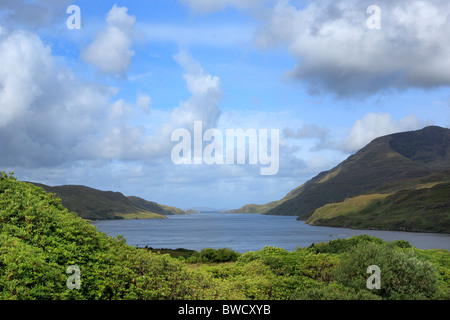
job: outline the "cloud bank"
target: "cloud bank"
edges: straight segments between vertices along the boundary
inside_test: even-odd
[[[63,65],[58,64],[53,57],[50,47],[43,44],[42,40],[36,35],[26,31],[17,31],[10,33],[5,33],[0,36],[0,101],[0,146],[0,161],[3,165],[48,166],[59,164],[69,156],[76,158],[80,156],[73,152],[78,144],[86,135],[93,134],[98,130],[98,118],[102,118],[114,91],[109,88],[93,84],[84,83],[78,79]]]
[[[22,0],[2,0],[0,3],[0,16],[3,25],[7,25],[12,27],[29,28],[44,28],[53,23],[59,18],[61,17],[61,13],[64,13],[66,9],[74,1],[70,0],[40,0],[36,1]]]
[[[197,0],[180,0],[194,12],[207,13],[225,9],[230,6],[250,11],[261,24],[255,35],[255,44],[263,50],[285,48],[296,61],[295,67],[284,74],[284,78],[301,82],[311,95],[330,94],[339,98],[361,98],[385,91],[402,90],[413,88],[427,89],[450,85],[450,44],[447,30],[450,30],[450,2],[441,0],[424,1],[420,0],[379,0],[376,4],[381,8],[381,30],[371,30],[365,25],[370,16],[366,11],[373,1],[346,0],[342,1],[327,0],[307,1],[301,7],[295,1],[247,1],[243,2],[228,0],[214,2]]]
[[[0,133],[0,163],[5,166],[48,167],[69,164],[79,161],[140,161],[147,162],[166,155],[169,162],[171,145],[170,136],[173,130],[182,127],[191,128],[194,121],[202,121],[206,126],[214,127],[219,119],[220,113],[219,105],[222,98],[220,79],[205,72],[198,63],[187,52],[182,51],[173,58],[183,67],[187,89],[192,95],[170,111],[169,119],[156,127],[148,127],[145,123],[147,118],[153,124],[150,111],[151,97],[144,93],[138,93],[135,104],[115,97],[117,90],[111,87],[85,82],[79,79],[62,63],[55,58],[50,47],[45,45],[37,35],[27,31],[17,31],[9,33],[0,32]],[[142,124],[135,124],[136,119],[140,119]]]

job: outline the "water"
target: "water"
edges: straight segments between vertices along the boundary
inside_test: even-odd
[[[421,249],[437,248],[450,250],[450,234],[400,232],[388,231],[358,230],[343,228],[312,226],[296,220],[295,216],[278,216],[250,214],[202,213],[198,214],[170,216],[166,219],[116,220],[96,221],[94,224],[100,232],[104,232],[109,236],[123,235],[129,245],[140,247],[165,248],[173,249],[184,248],[199,251],[204,248],[230,248],[238,252],[256,251],[261,249],[265,246],[273,246],[292,251],[299,247],[306,247],[313,243],[317,243],[334,239],[350,237],[354,235],[366,234],[377,237],[387,241],[398,240],[407,240],[414,246]]]

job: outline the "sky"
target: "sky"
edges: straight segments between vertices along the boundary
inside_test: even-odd
[[[322,171],[329,170],[379,136],[403,131],[418,130],[430,124],[450,128],[450,2],[446,0],[320,0],[316,1],[298,0],[156,0],[152,1],[70,0],[0,0],[0,171],[14,172],[16,179],[54,185],[73,184],[114,191],[185,209],[196,207],[237,208],[249,203],[262,204],[279,199]],[[254,150],[248,141],[245,163],[236,161],[206,163],[208,146],[215,150],[215,156],[240,146],[226,143],[226,131],[239,129],[256,133],[257,146]],[[267,142],[266,156],[271,155],[271,164],[278,162],[270,174],[260,174],[269,163],[263,161],[262,140]],[[173,155],[177,147],[186,146],[180,154],[190,160],[178,164]],[[189,134],[192,158],[186,156],[188,136],[173,136],[180,132]],[[213,133],[213,138],[205,139],[204,132]],[[201,130],[195,129],[195,122],[203,124]],[[256,156],[256,163],[250,161],[251,155]],[[194,152],[200,147],[200,156]]]

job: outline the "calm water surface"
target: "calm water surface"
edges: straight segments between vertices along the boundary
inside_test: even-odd
[[[406,240],[416,247],[422,249],[438,248],[450,250],[450,234],[418,233],[387,231],[357,230],[342,228],[311,226],[291,216],[276,216],[251,214],[198,213],[189,215],[170,216],[166,219],[122,220],[116,220],[96,221],[94,224],[100,232],[104,232],[109,236],[123,235],[129,245],[141,247],[166,248],[172,249],[181,248],[191,249],[199,251],[203,248],[230,248],[238,252],[254,251],[259,250],[266,246],[273,246],[292,251],[299,247],[306,247],[313,243],[317,243],[334,239],[350,237],[354,235],[365,234],[378,237],[387,241],[398,240]]]

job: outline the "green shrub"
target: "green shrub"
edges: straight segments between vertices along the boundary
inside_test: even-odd
[[[238,263],[247,263],[251,261],[258,260],[262,261],[265,265],[269,266],[273,274],[280,276],[305,276],[320,281],[331,281],[331,270],[338,261],[338,258],[334,256],[318,253],[318,254],[305,249],[299,249],[293,252],[289,252],[280,248],[270,247],[266,247],[261,250],[256,252],[247,252],[241,255],[238,260]]]
[[[372,243],[361,243],[350,250],[342,255],[341,263],[335,268],[335,275],[337,282],[342,284],[357,291],[366,290],[378,295],[385,299],[431,299],[437,293],[438,285],[435,267],[429,262],[420,259],[415,255],[413,250],[401,250],[391,243],[380,244]],[[381,288],[369,290],[366,283],[371,274],[367,273],[367,269],[371,264],[380,267]]]
[[[356,246],[362,243],[374,243],[381,244],[385,242],[381,239],[364,234],[365,235],[357,235],[350,238],[344,239],[338,239],[332,240],[328,242],[322,242],[317,244],[313,243],[307,248],[312,251],[318,253],[329,253],[340,254],[346,252],[350,250]]]
[[[435,298],[436,299],[450,300],[450,254],[449,250],[441,249],[433,249],[421,250],[414,247],[414,251],[417,256],[430,262],[434,265],[437,270],[437,275],[439,291]]]
[[[212,249],[214,248],[204,248],[198,253],[193,253],[187,260],[187,262],[192,263],[215,263],[232,262],[237,260],[240,254],[228,248]]]
[[[13,177],[0,172],[0,299],[160,299],[221,298],[227,291],[209,277],[187,270],[185,263],[166,255],[158,254],[128,246],[120,236],[116,239],[99,232],[96,228],[73,213],[69,213],[61,204],[60,199],[31,184],[18,181]],[[69,289],[65,283],[70,275],[65,272],[70,265],[78,265],[81,271],[81,289]],[[227,252],[219,251],[224,257]]]
[[[344,285],[334,282],[327,284],[318,284],[305,289],[299,292],[293,294],[289,299],[298,300],[381,300],[381,297],[365,290],[361,290],[357,292],[353,289],[344,286]]]
[[[43,249],[37,248],[27,244],[19,238],[2,233],[0,237],[0,300],[9,299],[48,299],[60,297],[65,285],[65,280],[61,267],[53,262],[46,261],[46,256]]]
[[[404,248],[412,248],[412,245],[408,242],[410,241],[402,240],[395,240],[391,242],[393,243],[393,245],[397,246],[395,247]]]

